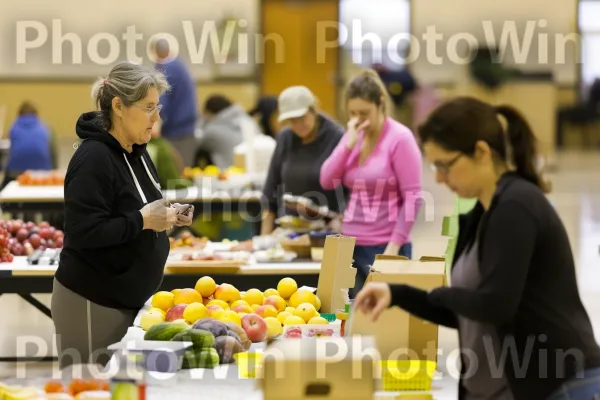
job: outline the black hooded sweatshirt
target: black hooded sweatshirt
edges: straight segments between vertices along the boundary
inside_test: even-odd
[[[166,259],[169,253],[169,241],[166,233],[143,229],[143,220],[140,210],[146,204],[162,198],[156,170],[144,146],[134,145],[132,153],[128,153],[111,134],[104,129],[95,112],[81,114],[76,126],[77,135],[83,140],[70,161],[66,174],[64,187],[65,215],[65,237],[59,265],[55,277],[62,285],[92,302],[107,307],[121,309],[140,309],[158,288],[162,282]]]

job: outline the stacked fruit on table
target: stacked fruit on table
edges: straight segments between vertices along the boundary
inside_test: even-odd
[[[92,399],[103,400],[107,400],[111,398],[108,381],[97,379],[74,379],[69,382],[65,382],[54,380],[49,381],[45,384],[44,389],[32,386],[16,386],[3,385],[0,381],[0,399],[39,400],[88,400]]]
[[[240,175],[245,173],[245,170],[241,168],[233,166],[223,170],[214,165],[210,165],[202,169],[198,167],[188,167],[184,168],[183,174],[184,178],[193,179],[201,176],[217,178],[220,180],[227,180],[229,176],[236,175]]]
[[[292,278],[283,278],[275,288],[265,290],[251,289],[245,292],[241,292],[231,284],[223,283],[219,285],[209,276],[204,276],[198,280],[194,288],[176,289],[170,292],[162,291],[155,294],[152,299],[152,307],[141,316],[141,327],[146,331],[145,340],[182,340],[194,343],[193,349],[185,356],[193,361],[184,361],[184,368],[202,367],[210,368],[220,364],[232,363],[234,354],[248,350],[251,344],[275,338],[282,335],[284,326],[293,326],[307,324],[328,324],[327,320],[319,315],[321,304],[320,299],[309,289],[299,288]]]
[[[22,186],[63,186],[64,184],[65,177],[63,172],[55,171],[25,171],[17,177],[18,183]]]
[[[21,220],[2,220],[0,223],[0,260],[3,262],[13,262],[13,256],[19,256],[30,255],[34,250],[39,249],[43,250],[48,249],[62,248],[63,245],[64,233],[52,226],[47,222],[42,222],[36,225],[33,221],[25,222]]]

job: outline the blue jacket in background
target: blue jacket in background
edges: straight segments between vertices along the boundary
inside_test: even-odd
[[[6,170],[9,172],[20,172],[28,170],[52,170],[52,164],[50,140],[50,131],[46,125],[35,115],[25,115],[17,118],[10,129],[10,148]]]
[[[160,113],[162,124],[161,135],[167,139],[174,138],[186,135],[194,135],[197,115],[198,112],[197,107],[196,86],[194,81],[183,62],[178,59],[174,59],[167,62],[157,64],[156,69],[164,74],[171,86],[171,90],[161,96],[160,101],[163,107]]]

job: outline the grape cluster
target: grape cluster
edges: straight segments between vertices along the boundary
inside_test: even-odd
[[[12,262],[14,258],[13,254],[11,254],[8,247],[9,241],[9,235],[8,231],[4,228],[0,227],[0,262]]]

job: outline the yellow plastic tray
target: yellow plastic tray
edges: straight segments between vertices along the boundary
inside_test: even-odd
[[[380,362],[381,372],[381,381],[383,391],[403,391],[412,390],[427,391],[431,390],[433,377],[437,367],[437,363],[433,361],[419,360],[388,360]]]
[[[241,378],[255,378],[259,377],[262,372],[263,358],[263,354],[254,352],[251,353],[247,352],[242,352],[234,355],[234,359],[237,365],[238,369],[238,376]]]

